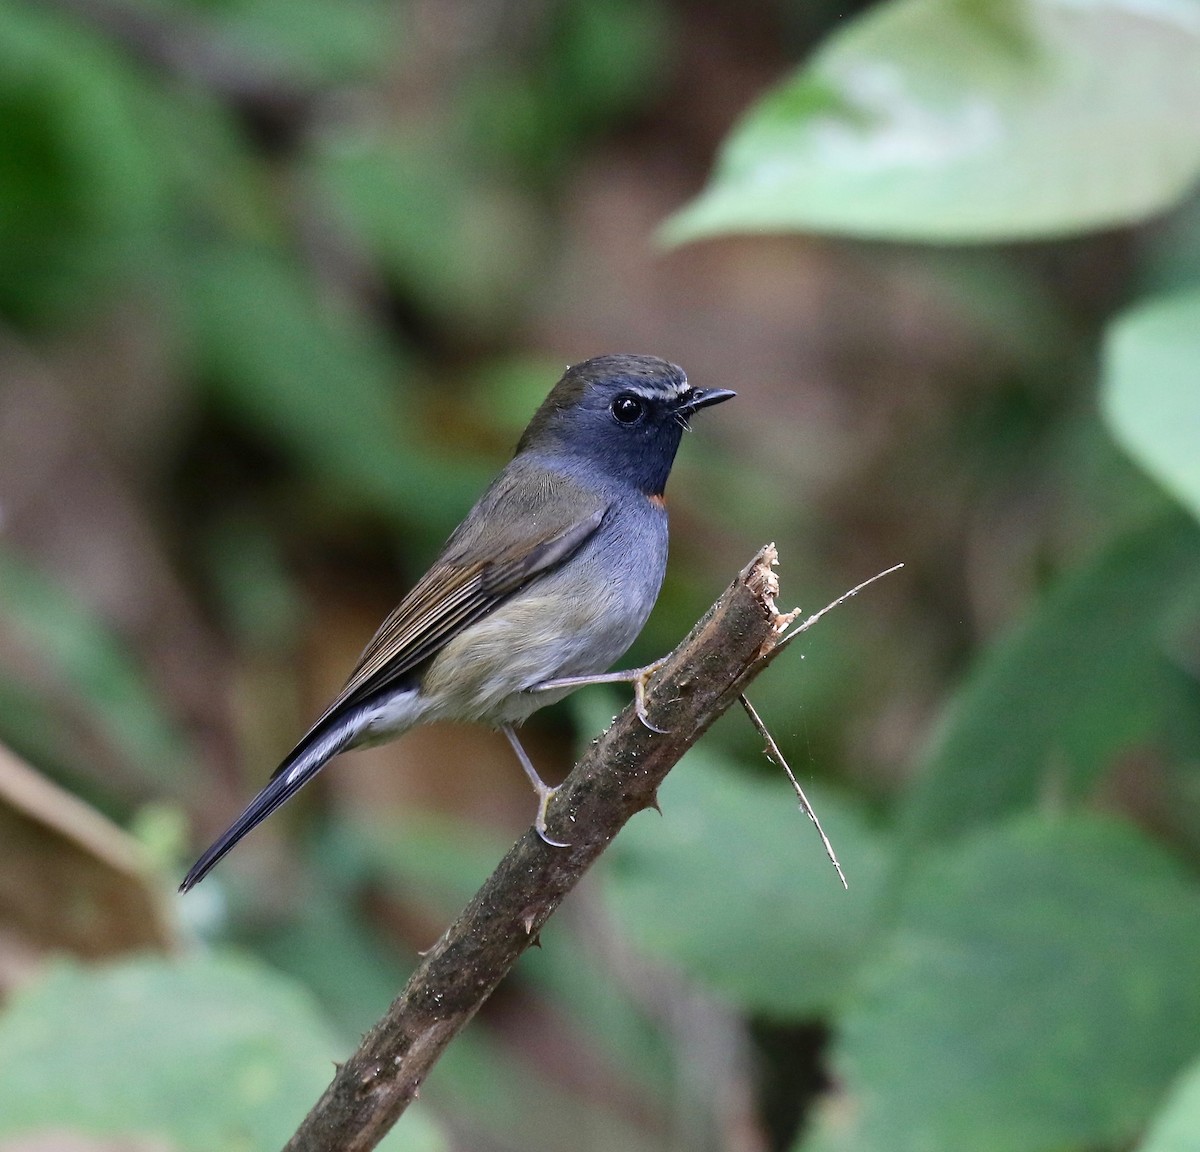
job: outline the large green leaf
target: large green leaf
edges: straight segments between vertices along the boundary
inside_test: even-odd
[[[0,1137],[71,1129],[87,1135],[152,1135],[185,1152],[211,1152],[215,1149],[276,1152],[330,1081],[333,1058],[346,1053],[317,1015],[310,997],[300,986],[246,960],[199,955],[180,961],[146,958],[94,970],[61,964],[13,1000],[0,1018]],[[384,1148],[438,1152],[444,1143],[419,1112],[407,1115]]]
[[[673,243],[725,232],[812,230],[868,237],[944,242],[1009,240],[1068,234],[1141,219],[1176,202],[1200,174],[1200,6],[1193,0],[1147,4],[1132,0],[887,0],[845,27],[799,72],[760,102],[733,132],[707,189],[668,223],[664,235]]]
[[[1200,1061],[1194,1063],[1178,1081],[1170,1093],[1165,1107],[1154,1120],[1144,1140],[1138,1147],[1138,1152],[1200,1152]]]
[[[862,971],[856,997],[841,1021],[833,1058],[838,1091],[821,1110],[806,1152],[961,1152],[1050,1152],[1069,1148],[1122,1147],[1141,1130],[1167,1087],[1194,1053],[1200,1029],[1200,988],[1194,963],[1200,952],[1200,893],[1193,880],[1143,836],[1116,821],[1078,815],[1057,820],[1030,818],[986,832],[926,861],[914,876],[892,938]]]
[[[1109,330],[1105,347],[1104,409],[1108,424],[1117,440],[1196,517],[1200,518],[1200,289],[1174,294],[1131,310],[1118,319]]]
[[[606,898],[616,920],[639,947],[674,964],[741,1006],[775,1017],[796,1018],[827,1011],[843,994],[873,927],[886,856],[881,839],[851,802],[822,788],[805,786],[849,878],[849,891],[843,889],[809,820],[798,811],[794,795],[784,779],[758,778],[724,768],[695,749],[670,775],[659,793],[664,815],[640,814],[624,831],[607,854],[604,871]]]
[[[1085,796],[1121,752],[1162,732],[1172,711],[1189,707],[1183,676],[1167,658],[1168,620],[1177,598],[1200,585],[1200,532],[1182,516],[1124,536],[1088,566],[1062,581],[1012,634],[991,646],[969,676],[936,733],[920,777],[907,795],[900,822],[906,845],[952,835],[1052,796]]]

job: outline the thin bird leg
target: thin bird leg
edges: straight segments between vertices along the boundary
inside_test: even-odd
[[[757,712],[744,693],[739,695],[739,699],[751,722],[765,742],[765,751],[767,756],[783,768],[797,796],[801,808],[814,824],[829,859],[833,865],[844,888],[848,890],[848,884],[840,864],[837,859],[832,846],[802,788],[772,736]]]
[[[534,826],[539,836],[550,846],[564,848],[569,846],[567,843],[556,841],[546,833],[546,812],[548,804],[558,789],[547,785],[540,777],[520,742],[514,729],[509,723],[501,727],[539,799],[539,804]]]
[[[663,735],[667,730],[658,727],[649,720],[646,710],[646,689],[650,678],[667,662],[665,657],[639,668],[610,673],[553,679],[533,686],[529,691],[543,691],[561,688],[575,688],[589,685],[611,683],[630,683],[634,684],[635,710],[638,718],[647,729]]]

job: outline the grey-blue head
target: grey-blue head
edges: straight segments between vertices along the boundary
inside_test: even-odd
[[[517,451],[588,461],[608,477],[626,482],[648,495],[662,494],[683,433],[693,412],[733,397],[736,393],[725,389],[694,389],[681,368],[657,357],[622,354],[596,357],[569,368],[533,417],[517,447]]]

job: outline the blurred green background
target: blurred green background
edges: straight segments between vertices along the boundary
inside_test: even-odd
[[[784,605],[812,610],[890,563],[907,567],[827,618],[753,686],[752,696],[812,797],[851,882],[846,893],[743,716],[726,717],[668,779],[662,815],[639,814],[440,1066],[386,1147],[474,1152],[1185,1152],[1200,1149],[1200,1],[1196,0],[754,0],[0,0],[0,1149],[266,1149],[278,1148],[416,961],[531,818],[532,798],[503,740],[483,730],[429,729],[339,762],[183,900],[173,890],[196,851],[234,815],[341,683],[364,642],[494,472],[563,366],[606,351],[655,353],[740,396],[686,439],[671,484],[672,570],[631,663],[669,651],[761,543],[777,541]],[[528,746],[553,778],[627,698],[594,688],[532,720]]]

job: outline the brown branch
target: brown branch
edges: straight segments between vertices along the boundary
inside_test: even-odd
[[[764,667],[790,617],[777,614],[774,546],[768,546],[745,568],[655,676],[645,697],[652,720],[664,733],[649,731],[628,707],[580,761],[549,806],[550,836],[570,843],[568,848],[550,848],[530,830],[508,853],[479,892],[423,960],[400,995],[344,1065],[287,1145],[285,1152],[364,1152],[375,1147],[410,1103],[444,1048],[480,1008],[562,901],[633,813],[656,805],[657,790],[668,772]]]

